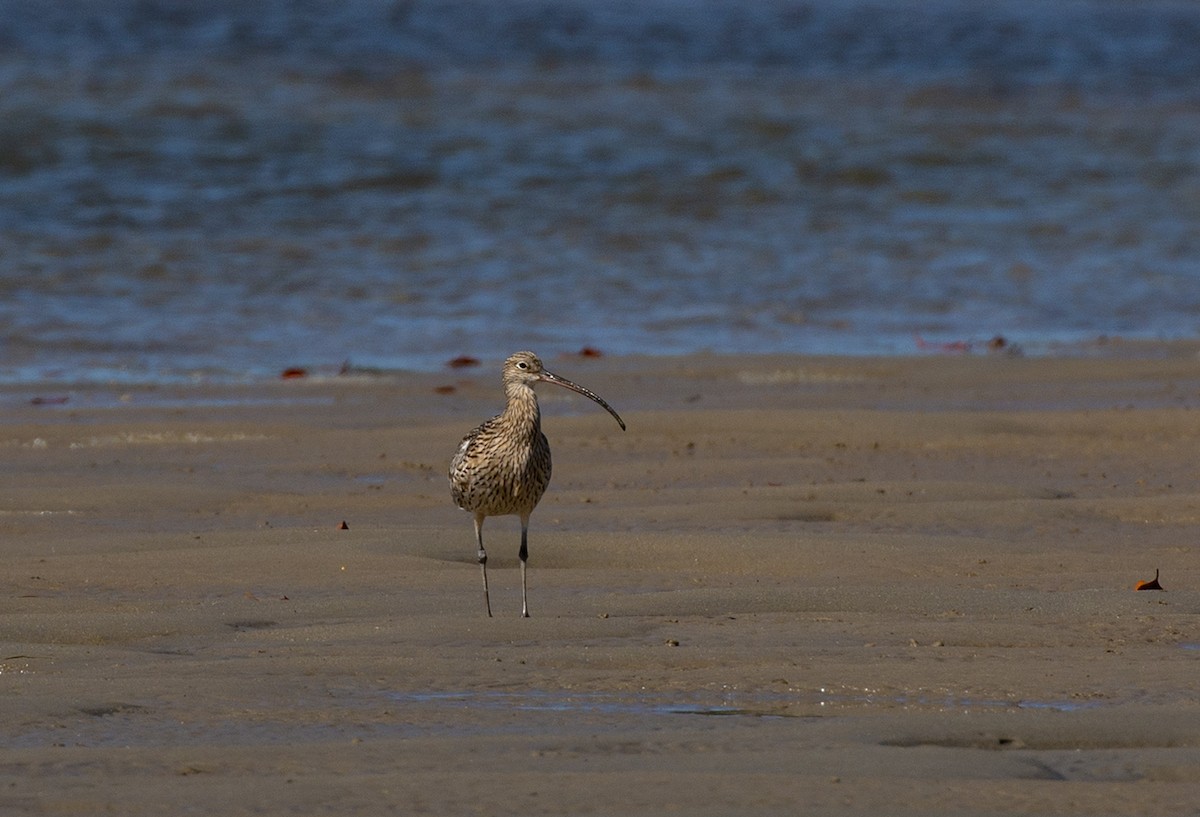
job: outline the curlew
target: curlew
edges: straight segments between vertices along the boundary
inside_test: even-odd
[[[451,462],[449,473],[452,497],[459,507],[473,514],[487,613],[491,617],[486,568],[487,555],[482,540],[482,526],[487,516],[519,515],[521,523],[521,541],[519,553],[522,599],[522,617],[528,617],[526,570],[528,554],[527,535],[530,516],[546,489],[551,478],[551,454],[548,442],[540,427],[540,411],[533,384],[540,381],[562,386],[592,399],[609,412],[624,431],[625,424],[618,414],[600,397],[586,388],[547,371],[534,353],[523,350],[511,356],[504,362],[502,378],[507,399],[503,412],[478,426],[463,439]]]

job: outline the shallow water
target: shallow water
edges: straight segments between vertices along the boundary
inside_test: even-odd
[[[818,717],[856,710],[889,709],[919,709],[981,711],[1000,709],[1026,709],[1068,712],[1094,708],[1102,704],[1095,700],[1081,701],[983,698],[969,695],[911,694],[890,694],[856,690],[792,690],[774,693],[760,692],[698,693],[586,693],[548,689],[513,691],[411,692],[397,693],[392,697],[399,704],[467,709],[499,709],[525,711],[635,715],[737,715],[755,717]]]
[[[1077,349],[1100,336],[1194,337],[1200,305],[1200,7],[1191,2],[923,2],[659,0],[594,4],[567,0],[297,3],[68,2],[39,4],[0,2],[0,382],[241,380],[275,376],[286,366],[432,369],[462,352],[492,358],[525,346],[551,357],[589,345],[611,353],[764,352],[908,353],[962,340],[976,349],[998,334],[1031,353]]]
[[[1103,706],[1102,702],[1007,700],[961,696],[876,694],[859,691],[801,690],[776,693],[752,692],[721,693],[705,692],[583,692],[550,689],[401,692],[336,689],[310,699],[295,698],[282,710],[274,703],[259,708],[246,701],[236,713],[189,710],[157,703],[107,702],[80,706],[37,728],[13,727],[5,741],[12,749],[42,746],[172,746],[184,735],[192,746],[219,745],[275,745],[312,741],[474,734],[541,733],[549,720],[568,715],[575,729],[591,723],[608,728],[657,718],[707,717],[806,720],[885,711],[977,712],[1029,710],[1075,712]]]

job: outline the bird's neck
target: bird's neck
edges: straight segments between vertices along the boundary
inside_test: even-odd
[[[540,430],[540,410],[536,395],[531,386],[522,383],[506,384],[506,394],[507,402],[502,416],[506,424],[521,428]]]

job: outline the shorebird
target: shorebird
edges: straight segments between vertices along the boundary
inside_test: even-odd
[[[588,389],[548,371],[534,352],[522,351],[512,355],[504,363],[502,377],[507,403],[502,413],[484,422],[464,437],[450,464],[449,475],[452,497],[459,507],[473,514],[487,615],[491,617],[486,568],[487,557],[482,538],[483,522],[487,516],[519,515],[521,523],[521,543],[519,553],[522,599],[522,617],[528,617],[526,570],[528,554],[527,535],[530,516],[548,486],[551,475],[551,453],[547,439],[541,430],[539,405],[532,384],[541,381],[563,386],[595,401],[612,415],[624,431],[626,423],[603,399]]]

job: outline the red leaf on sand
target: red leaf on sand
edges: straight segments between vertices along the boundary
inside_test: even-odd
[[[306,377],[308,373],[306,369],[299,367],[289,367],[280,374],[283,379],[294,379]]]
[[[479,359],[470,356],[462,355],[449,360],[446,365],[452,368],[466,368],[480,365]]]
[[[585,346],[579,351],[579,356],[587,358],[598,358],[603,356],[603,352],[595,347]]]
[[[1159,570],[1156,569],[1154,580],[1146,581],[1138,581],[1134,588],[1136,591],[1147,590],[1164,590],[1159,583]]]
[[[434,392],[438,394],[452,394],[456,392],[456,387],[452,385],[442,385],[434,388]]]
[[[930,342],[923,339],[919,334],[914,337],[916,345],[919,350],[937,352],[949,354],[965,354],[970,352],[972,348],[972,344],[968,341],[955,341],[943,343]]]

